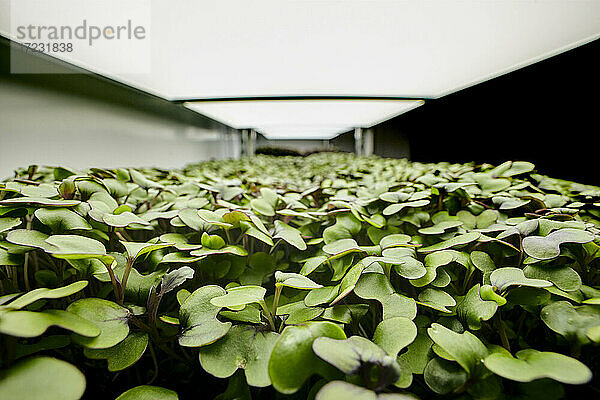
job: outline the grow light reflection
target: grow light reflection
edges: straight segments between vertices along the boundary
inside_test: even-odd
[[[332,139],[340,134],[353,129],[346,126],[335,127],[329,126],[272,126],[258,130],[262,135],[269,139],[316,139],[321,140]]]
[[[268,138],[303,138],[328,139],[358,127],[363,128],[368,128],[418,107],[425,103],[421,100],[255,100],[249,101],[238,100],[234,101],[218,101],[186,102],[185,107],[237,129],[253,129],[261,133]]]

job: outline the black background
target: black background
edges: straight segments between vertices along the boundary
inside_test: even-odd
[[[585,45],[524,68],[439,99],[427,101],[425,105],[391,120],[389,124],[408,137],[410,145],[410,157],[413,161],[434,162],[438,161],[491,163],[498,164],[507,160],[525,160],[533,162],[541,173],[554,177],[572,180],[582,183],[600,185],[600,166],[598,140],[600,81],[600,39]]]

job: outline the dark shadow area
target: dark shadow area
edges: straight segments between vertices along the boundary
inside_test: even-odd
[[[425,105],[389,121],[387,125],[393,125],[397,135],[408,136],[412,161],[433,162],[444,161],[457,162],[500,163],[507,160],[526,160],[535,163],[539,172],[554,177],[577,181],[582,183],[600,185],[600,173],[599,152],[597,147],[600,85],[600,39],[588,44],[519,70],[436,100],[427,101]]]

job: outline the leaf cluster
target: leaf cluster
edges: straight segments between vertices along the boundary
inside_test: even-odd
[[[32,167],[15,171],[15,177],[0,184],[0,399],[39,399],[116,398],[120,400],[196,398],[235,399],[487,399],[555,399],[598,392],[600,320],[600,188],[554,179],[538,174],[530,162],[507,162],[498,166],[442,163],[430,164],[328,152],[305,157],[259,156],[237,160],[208,161],[177,170],[147,169],[91,169],[77,172],[63,167]]]

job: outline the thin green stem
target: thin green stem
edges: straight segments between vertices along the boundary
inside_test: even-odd
[[[129,322],[139,328],[148,333],[152,333],[153,329],[138,318],[134,316],[129,319]],[[153,338],[158,341],[158,336],[157,336]]]
[[[272,307],[272,315],[274,316],[278,315],[276,313],[281,294],[283,287],[282,285],[276,283],[275,286],[275,292]]]
[[[31,255],[33,267],[34,277],[37,272],[38,272],[39,268],[39,266],[37,252],[33,251]],[[62,277],[61,278],[62,280]]]
[[[30,290],[29,273],[28,266],[29,268],[29,252],[26,252],[24,258],[24,266],[23,270],[25,287],[28,292]],[[29,215],[25,217],[27,222],[26,223],[26,229],[29,230],[31,229],[32,219],[33,218]]]
[[[465,293],[467,292],[470,287],[472,279],[474,275],[475,269],[472,269],[465,274],[465,278],[463,282],[463,288],[462,292]]]
[[[18,276],[18,272],[16,267],[9,267],[11,266],[7,267],[10,269],[11,273],[12,280],[11,280],[14,291],[19,291]]]
[[[450,288],[451,286],[453,290],[454,290],[457,295],[461,294],[461,293],[458,289],[458,288],[454,282],[450,281],[449,284]]]
[[[116,262],[113,258],[112,263],[108,264],[103,260],[101,260],[105,266],[110,277],[112,286],[113,286],[113,290],[115,295],[115,298],[118,302],[120,294],[121,290],[121,286],[116,277],[112,268],[112,264]]]
[[[243,231],[240,231],[240,233],[236,240],[234,244],[237,245],[239,244],[242,239],[243,239],[245,235]]]
[[[264,301],[262,301],[259,303],[263,311],[263,312],[269,323],[272,330],[272,331],[276,332],[277,331],[273,318],[273,316]]]
[[[581,346],[578,341],[573,341],[572,345],[571,346],[571,355],[572,357],[577,359],[578,358],[581,356]]]
[[[12,273],[12,267],[8,266],[4,266],[4,274],[6,275],[7,281],[12,287],[13,290],[16,290],[16,288],[14,288],[14,285]],[[2,293],[5,294],[9,293],[8,292],[8,290],[6,293]]]
[[[280,240],[277,240],[271,249],[270,248],[269,254],[272,254],[275,249],[278,245],[278,244],[282,242],[282,239],[278,239]]]
[[[391,274],[391,264],[385,263],[383,265],[384,272],[388,280],[390,280]]]
[[[30,289],[29,276],[28,278],[29,273],[28,269],[29,263],[29,252],[26,252],[24,256],[24,266],[23,271],[25,286],[26,290],[29,291]]]
[[[109,240],[108,243],[110,251],[114,251],[114,243],[115,231],[115,227],[111,226],[109,226],[108,231]]]
[[[123,275],[121,282],[121,285],[119,293],[118,304],[123,305],[125,295],[126,285],[132,268],[135,261],[135,259],[131,258],[127,258],[127,262]]]
[[[148,381],[148,385],[152,384],[156,379],[158,376],[158,368],[159,370],[157,358],[155,352],[151,343],[150,342],[148,346],[150,351],[150,352],[153,362],[154,368],[154,372],[152,378]]]
[[[163,191],[160,189],[159,189],[157,194],[149,201],[148,208],[149,210],[155,203],[155,202],[162,193]]]
[[[523,260],[524,254],[523,244],[523,239],[521,235],[519,235],[519,258],[517,266],[518,267],[520,268]]]
[[[185,358],[179,355],[163,343],[157,343],[158,347],[163,351],[170,356],[183,363],[190,365],[190,360],[186,360]],[[197,364],[197,359],[196,362]]]
[[[510,352],[511,351],[510,346],[506,333],[503,321],[502,322],[500,310],[497,314],[496,320],[496,324],[501,341],[504,348]]]
[[[363,337],[367,338],[369,337],[365,330],[360,322],[358,324],[358,328],[360,332],[363,336]]]

